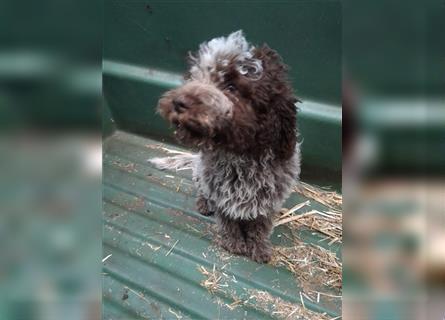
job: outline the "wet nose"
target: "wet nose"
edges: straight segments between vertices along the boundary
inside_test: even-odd
[[[189,108],[189,107],[184,101],[176,99],[174,99],[173,102],[174,110],[179,113],[181,113],[185,111],[185,110]]]

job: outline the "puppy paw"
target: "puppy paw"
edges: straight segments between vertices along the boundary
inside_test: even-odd
[[[251,255],[251,259],[258,263],[269,263],[272,257],[272,251],[269,249],[263,249],[255,251]]]
[[[245,239],[223,239],[219,238],[217,242],[218,242],[219,247],[220,246],[227,251],[233,254],[240,255],[247,255],[247,246],[244,240]]]
[[[255,241],[251,239],[247,241],[248,256],[253,260],[258,263],[269,263],[272,257],[272,250],[271,245],[267,242],[255,242]]]
[[[211,209],[208,203],[208,200],[202,197],[200,197],[197,199],[196,206],[198,211],[201,215],[206,216],[212,216],[214,213]]]

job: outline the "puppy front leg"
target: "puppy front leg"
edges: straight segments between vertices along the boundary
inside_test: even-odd
[[[204,195],[200,194],[199,194],[196,202],[196,206],[198,211],[201,215],[207,216],[211,216],[213,215],[215,211],[215,207],[213,202],[205,197]]]
[[[216,217],[216,221],[218,232],[218,242],[220,246],[231,253],[241,255],[246,255],[247,251],[246,243],[244,235],[240,225],[240,221],[229,218],[222,213],[217,212]]]
[[[208,192],[204,192],[209,187],[205,185],[202,177],[198,176],[200,175],[195,170],[193,179],[197,188],[197,195],[196,206],[197,210],[201,215],[206,216],[211,216],[214,214],[215,210],[215,206],[214,202],[209,199]]]
[[[245,233],[247,249],[247,255],[253,260],[259,263],[266,263],[271,260],[272,252],[272,247],[269,238],[273,228],[273,221],[268,217],[260,216],[253,220],[246,220],[242,222],[242,229]]]

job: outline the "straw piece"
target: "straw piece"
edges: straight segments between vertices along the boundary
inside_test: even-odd
[[[299,220],[308,216],[315,214],[317,212],[314,210],[300,215],[294,215],[290,217],[284,218],[284,220],[281,216],[280,219],[275,222],[274,221],[274,226],[282,225],[283,224],[293,221]]]
[[[342,241],[342,216],[341,212],[336,212],[328,211],[324,212],[317,210],[312,210],[302,214],[293,214],[289,216],[286,216],[286,212],[280,214],[282,214],[274,223],[275,227],[276,226],[288,223],[290,228],[293,230],[298,230],[301,225],[305,226],[311,229],[319,232],[329,237],[330,240],[329,245],[331,245],[336,242],[341,243]]]
[[[179,241],[179,238],[173,245],[170,249],[166,254],[165,256],[168,256],[172,251]]]
[[[331,208],[331,209],[338,210],[342,208],[342,196],[334,191],[325,190],[319,187],[313,186],[304,182],[300,182],[298,186],[295,188],[295,192],[299,193],[308,198],[310,198]]]

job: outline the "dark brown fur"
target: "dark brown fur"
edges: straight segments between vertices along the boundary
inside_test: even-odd
[[[273,228],[272,217],[260,216],[253,220],[245,220],[231,219],[222,214],[216,214],[219,238],[218,241],[221,247],[234,254],[245,255],[249,257],[253,260],[259,263],[266,263],[270,261],[272,251],[272,247],[269,238]]]
[[[265,152],[273,151],[275,164],[279,165],[290,159],[295,154],[296,140],[296,120],[297,112],[295,106],[296,98],[287,77],[287,68],[277,53],[266,45],[255,49],[253,58],[261,60],[263,71],[260,79],[253,80],[237,71],[235,59],[225,66],[217,65],[211,79],[230,101],[233,105],[231,117],[226,117],[224,113],[208,107],[204,102],[205,96],[211,89],[203,87],[201,91],[189,84],[168,92],[160,101],[159,108],[160,114],[177,127],[175,135],[180,142],[198,149],[203,152],[211,152],[218,150],[254,159],[261,159]],[[215,209],[215,204],[210,202],[203,194],[199,194],[197,205],[199,212],[206,216],[215,214],[218,228],[220,246],[235,254],[246,255],[258,262],[269,262],[271,255],[271,247],[269,239],[273,227],[272,220],[273,212],[267,212],[266,216],[261,215],[252,220],[233,219]],[[178,111],[173,105],[178,101],[187,107]],[[259,190],[258,197],[264,196],[267,190]],[[224,77],[220,79],[219,72],[224,69]],[[233,177],[233,183],[236,183],[237,178],[236,173]],[[211,193],[218,190],[210,190]]]
[[[225,78],[220,80],[219,87],[234,104],[233,118],[229,119],[214,115],[214,119],[210,124],[206,124],[204,120],[206,116],[212,117],[211,112],[207,106],[200,102],[200,97],[195,93],[187,92],[183,87],[170,91],[160,100],[159,112],[175,126],[182,125],[181,129],[176,130],[176,138],[184,144],[201,149],[210,149],[219,148],[245,155],[258,156],[265,150],[271,147],[280,159],[287,159],[294,153],[296,141],[296,111],[295,104],[298,100],[294,95],[291,87],[287,78],[287,67],[283,64],[280,56],[266,45],[255,50],[254,57],[262,60],[264,71],[262,78],[256,82],[239,74],[235,68],[236,64],[234,61],[225,68],[229,70],[226,74]],[[172,100],[180,95],[187,104],[192,106],[185,113],[178,115],[172,108]],[[221,69],[217,68],[215,74]]]

